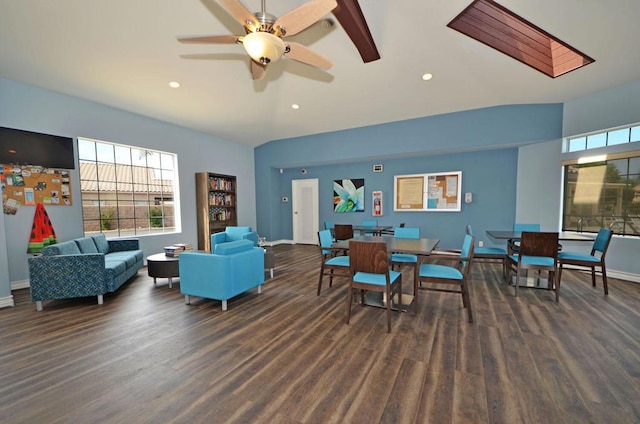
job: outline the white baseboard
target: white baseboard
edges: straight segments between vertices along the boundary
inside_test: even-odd
[[[607,277],[609,277],[628,281],[636,283],[640,283],[640,275],[617,271],[607,269]]]
[[[16,290],[20,289],[29,288],[30,286],[30,281],[28,280],[20,280],[22,281],[17,281],[11,282],[11,290]]]
[[[0,298],[0,308],[9,307],[14,307],[15,305],[14,301],[13,296],[7,296],[9,297]]]
[[[296,244],[292,241],[294,240],[290,240],[280,239],[282,240],[278,240],[267,242],[266,244],[269,246],[274,246],[280,244]]]

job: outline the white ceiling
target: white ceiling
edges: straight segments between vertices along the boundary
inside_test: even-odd
[[[501,4],[596,60],[594,64],[553,79],[445,26],[472,0],[403,0],[385,1],[359,0],[382,59],[365,64],[338,22],[332,29],[313,27],[293,38],[334,61],[334,67],[326,72],[285,58],[270,65],[264,81],[252,81],[245,53],[241,45],[187,45],[176,42],[176,36],[242,33],[242,27],[214,0],[55,0],[0,0],[0,76],[119,108],[253,146],[273,140],[484,107],[508,104],[563,102],[640,78],[640,0],[500,0]],[[304,3],[304,0],[267,0],[267,12],[279,16]],[[260,11],[260,0],[242,0],[247,9]],[[183,87],[171,90],[167,82],[177,80]],[[427,71],[435,77],[426,83],[420,77]],[[292,110],[291,103],[300,103],[300,110]]]

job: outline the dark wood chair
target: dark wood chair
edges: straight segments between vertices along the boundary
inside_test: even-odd
[[[522,233],[517,254],[512,254],[506,257],[509,271],[507,277],[508,282],[512,270],[516,271],[515,290],[515,296],[518,295],[519,278],[522,270],[531,270],[540,272],[545,271],[548,273],[548,290],[555,290],[556,303],[559,301],[560,281],[555,282],[555,277],[557,273],[558,251],[558,232],[525,232]]]
[[[322,262],[318,284],[317,295],[320,295],[324,275],[325,276],[329,276],[329,287],[332,287],[333,277],[336,275],[334,271],[338,271],[339,276],[350,277],[349,268],[349,256],[344,255],[340,256],[336,255],[337,251],[329,249],[333,241],[330,230],[319,230],[318,235],[322,257]]]
[[[503,271],[503,275],[506,279],[507,273],[507,264],[506,260],[507,252],[504,248],[494,247],[474,247],[474,262],[500,262]],[[471,225],[466,225],[466,233],[474,237],[473,231]]]
[[[391,332],[391,304],[395,294],[400,305],[402,293],[402,277],[400,272],[389,270],[389,258],[385,241],[360,241],[350,240],[349,244],[350,270],[351,277],[347,305],[347,315],[346,324],[349,324],[351,315],[354,290],[360,290],[361,296],[361,305],[365,307],[365,291],[379,292],[384,294],[387,318],[387,332]]]
[[[458,293],[462,295],[463,307],[467,309],[468,321],[473,323],[473,316],[468,283],[469,275],[469,271],[474,255],[474,246],[475,240],[473,236],[466,234],[459,254],[452,252],[445,255],[438,255],[432,256],[440,260],[451,260],[455,261],[455,266],[427,263],[420,264],[418,280],[420,284],[418,289],[421,290]],[[457,286],[460,288],[443,288],[442,285]],[[418,291],[416,291],[414,301],[417,302],[418,298]],[[423,286],[422,283],[430,283],[430,286]]]
[[[352,239],[354,235],[353,230],[353,226],[350,224],[334,224],[334,238],[336,241]]]
[[[575,266],[581,268],[588,268],[591,270],[592,286],[596,288],[596,276],[595,278],[596,267],[599,267],[602,277],[604,289],[604,294],[608,296],[608,286],[606,274],[605,258],[613,233],[610,229],[601,228],[593,244],[590,254],[586,254],[574,252],[560,252],[558,255],[559,266],[558,275],[558,284],[560,284],[562,274],[562,270],[565,265]]]

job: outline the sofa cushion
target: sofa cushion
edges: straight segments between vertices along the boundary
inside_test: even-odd
[[[107,260],[105,256],[105,267],[107,274],[114,278],[123,273],[127,270],[127,265],[125,261],[117,259],[108,259]]]
[[[228,226],[225,230],[227,241],[233,241],[242,240],[244,235],[252,231],[250,226]]]
[[[113,260],[120,260],[126,262],[127,268],[134,266],[137,262],[142,260],[143,254],[141,250],[137,250],[135,251],[131,251],[113,252],[106,255],[105,258],[106,261]]]
[[[81,253],[99,253],[97,248],[92,238],[90,237],[82,237],[84,238],[79,238],[74,240],[78,247]]]
[[[76,243],[72,239],[71,241],[67,241],[44,247],[41,253],[45,256],[63,255],[74,254],[79,254],[81,253]]]
[[[253,242],[249,240],[238,240],[230,242],[219,244],[215,246],[213,253],[219,255],[227,255],[248,250],[252,249],[254,246]]]
[[[109,253],[109,244],[104,234],[102,233],[98,233],[100,234],[95,234],[90,236],[93,240],[99,253],[105,254]]]

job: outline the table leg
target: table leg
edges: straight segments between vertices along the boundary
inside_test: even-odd
[[[168,277],[169,287],[170,288],[172,288],[172,277]]]

